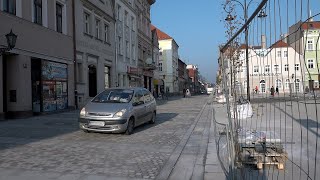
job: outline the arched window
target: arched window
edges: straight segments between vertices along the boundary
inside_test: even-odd
[[[280,90],[282,87],[282,81],[279,79],[277,79],[275,85],[276,83],[276,88],[277,86]]]
[[[290,81],[291,80],[287,79],[285,81],[285,89],[289,89],[290,87]]]
[[[260,83],[260,89],[262,93],[265,93],[266,91],[266,85],[265,80],[261,80]]]

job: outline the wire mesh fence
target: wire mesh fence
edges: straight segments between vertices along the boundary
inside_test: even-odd
[[[224,4],[224,8],[227,13],[226,22],[228,42],[220,47],[219,68],[219,76],[221,80],[216,96],[217,102],[225,103],[228,111],[228,124],[216,123],[217,141],[218,146],[226,144],[228,148],[228,160],[221,158],[225,167],[232,168],[228,173],[233,173],[230,179],[320,179],[320,154],[318,149],[319,135],[320,83],[320,40],[320,0],[267,0],[255,1],[227,0]],[[221,128],[225,132],[220,134]],[[252,15],[248,17],[251,11]]]

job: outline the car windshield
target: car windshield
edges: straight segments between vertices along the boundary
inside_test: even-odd
[[[112,89],[108,90],[105,90],[105,91],[101,93],[92,100],[92,102],[101,103],[127,103],[131,101],[134,92],[133,90],[121,89]]]

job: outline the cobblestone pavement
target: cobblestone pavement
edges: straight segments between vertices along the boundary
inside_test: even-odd
[[[157,122],[153,125],[148,124],[137,128],[134,134],[129,136],[118,134],[90,133],[85,133],[79,130],[77,120],[78,112],[71,112],[16,120],[0,121],[0,179],[155,179],[190,127],[194,122],[196,117],[207,100],[209,96],[198,96],[185,99],[175,99],[161,103],[157,108],[158,109]]]

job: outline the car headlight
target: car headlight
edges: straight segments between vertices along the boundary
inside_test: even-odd
[[[127,109],[123,109],[114,114],[114,117],[121,117],[125,114],[126,110]]]
[[[85,116],[86,114],[85,108],[82,108],[80,112],[80,116]]]

